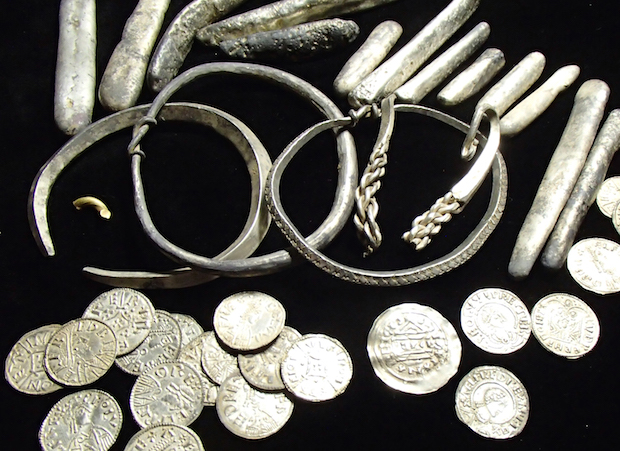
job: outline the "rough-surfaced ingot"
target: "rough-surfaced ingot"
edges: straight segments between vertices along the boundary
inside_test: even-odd
[[[345,46],[354,40],[359,35],[359,27],[354,21],[338,19],[327,19],[303,24],[280,30],[261,32],[236,39],[222,41],[219,45],[221,50],[228,56],[245,59],[276,59],[281,58],[293,60],[308,59],[326,52],[334,50]]]
[[[546,110],[560,93],[568,88],[578,78],[580,71],[579,65],[568,65],[559,69],[543,84],[508,112],[501,120],[501,131],[503,136],[512,136],[518,134],[529,125]]]
[[[99,100],[104,107],[110,110],[116,111],[125,109],[135,105],[143,86],[149,58],[157,37],[170,2],[170,0],[140,0],[133,12],[125,24],[121,40],[114,50],[103,75],[98,93]]]
[[[207,26],[199,30],[196,35],[197,39],[206,45],[216,46],[225,40],[235,39],[260,32],[283,29],[303,23],[349,13],[361,11],[395,1],[396,0],[281,0],[226,19]]]
[[[438,49],[456,32],[473,13],[479,5],[480,0],[454,0],[425,26],[417,35],[395,54],[376,69],[361,82],[349,95],[349,103],[356,107],[366,104],[372,104],[394,92]]]
[[[527,277],[555,224],[575,185],[593,142],[609,96],[610,90],[607,84],[600,80],[589,80],[584,83],[577,92],[573,108],[559,143],[550,161],[531,208],[527,215],[517,238],[508,269],[510,275],[518,279]]]
[[[398,99],[404,102],[411,103],[419,103],[425,96],[442,82],[459,66],[477,50],[488,38],[490,34],[490,27],[488,23],[482,22],[475,27],[465,36],[421,70],[421,71],[394,92]]]
[[[489,48],[484,51],[470,66],[458,75],[439,92],[437,97],[440,102],[445,105],[455,105],[464,101],[477,93],[492,80],[498,72],[502,69],[505,64],[505,57],[501,50],[494,48]]]
[[[56,123],[60,130],[69,135],[74,135],[90,124],[95,101],[96,71],[96,27],[95,0],[62,0],[60,5],[59,20],[59,33],[58,50],[55,80],[54,109],[54,116]]]
[[[550,236],[541,258],[542,265],[552,269],[559,269],[564,263],[580,226],[596,196],[614,155],[620,146],[620,108],[611,112],[601,128],[589,153],[578,180]]]

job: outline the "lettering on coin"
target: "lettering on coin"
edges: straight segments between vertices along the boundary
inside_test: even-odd
[[[203,336],[203,342],[202,367],[211,380],[217,384],[222,384],[226,378],[239,371],[238,366],[237,357],[229,353],[220,346],[213,331],[207,331]]]
[[[135,434],[129,441],[124,451],[145,451],[149,450],[156,451],[177,451],[204,451],[203,445],[198,435],[193,431],[185,426],[168,424],[170,425],[158,425],[144,429]]]
[[[620,291],[620,245],[610,240],[602,238],[588,238],[580,241],[572,247],[567,256],[567,267],[571,275],[576,282],[585,289],[602,295],[615,293]]]
[[[203,403],[206,407],[208,405],[210,406],[215,405],[215,401],[217,397],[218,388],[216,384],[209,379],[202,368],[202,356],[204,352],[205,342],[209,340],[209,334],[204,333],[193,339],[189,344],[182,347],[178,359],[178,361],[191,366],[198,374],[204,388],[204,396]]]

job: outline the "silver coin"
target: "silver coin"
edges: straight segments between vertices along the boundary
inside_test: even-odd
[[[536,303],[532,310],[532,324],[534,335],[544,348],[553,353],[571,359],[582,357],[596,345],[600,334],[600,326],[596,315],[588,305],[580,299],[573,295],[561,293],[556,293],[544,297]]]
[[[114,398],[106,392],[92,389],[73,393],[63,398],[54,405],[44,420],[39,432],[39,440],[43,451],[104,451],[110,449],[116,440],[121,429],[122,423],[122,410]]]
[[[222,384],[226,378],[239,371],[237,357],[229,353],[220,346],[213,331],[209,331],[203,334],[203,344],[202,365],[203,369],[210,379],[217,384]]]
[[[294,341],[301,338],[301,334],[296,330],[288,326],[284,326],[283,330],[273,343],[266,349],[260,353],[254,354],[239,355],[238,360],[239,368],[244,378],[253,386],[259,389],[266,390],[284,390],[285,386],[280,374],[280,370],[281,364],[288,350]]]
[[[611,218],[616,205],[620,200],[620,176],[615,176],[607,179],[602,183],[597,194],[596,202],[601,212],[606,216]]]
[[[444,386],[457,371],[460,363],[462,346],[457,334],[451,323],[435,310],[429,307],[412,303],[406,303],[389,308],[376,318],[369,333],[367,344],[367,350],[371,364],[376,374],[385,384],[399,391],[415,394],[431,393]]]
[[[475,432],[484,437],[496,439],[505,439],[513,437],[519,434],[525,426],[529,415],[530,406],[527,391],[519,379],[512,372],[497,366],[480,366],[470,371],[460,382],[457,388],[455,400],[455,406],[457,417]]]
[[[202,367],[202,357],[204,350],[205,341],[208,340],[208,335],[204,333],[193,339],[189,344],[182,347],[178,358],[178,361],[191,366],[196,370],[203,384],[204,392],[203,404],[207,406],[215,405],[215,401],[217,397],[218,389],[217,385],[212,382],[206,375]]]
[[[214,314],[214,327],[215,331],[222,342],[233,349],[243,351],[251,351],[265,346],[272,342],[280,333],[285,323],[286,313],[281,303],[274,298],[264,293],[248,291],[237,293],[226,298],[217,307]]]
[[[124,449],[124,451],[205,451],[199,436],[192,430],[184,426],[168,424],[166,425],[158,425],[141,430],[132,437]]]
[[[83,318],[97,319],[110,327],[116,335],[118,346],[116,355],[124,355],[135,349],[147,336],[155,320],[155,311],[153,305],[147,297],[137,291],[126,288],[117,288],[101,294],[91,302],[84,313]]]
[[[293,402],[282,393],[268,393],[259,391],[251,387],[239,373],[227,378],[221,386],[216,403],[216,409],[219,419],[226,428],[236,435],[248,439],[259,439],[267,437],[281,429],[291,416],[293,411]]]
[[[12,348],[7,357],[5,363],[5,378],[12,387],[21,392],[34,395],[51,393],[62,388],[51,380],[46,373],[44,366],[44,357],[46,347],[50,339],[62,326],[56,324],[43,326],[29,332],[22,336]]]
[[[615,293],[620,291],[620,245],[610,240],[602,238],[588,238],[580,241],[572,247],[567,256],[567,267],[569,272],[575,281],[585,289],[602,295]]]
[[[620,234],[620,201],[618,202],[617,202],[613,210],[612,217],[611,215],[612,223],[616,231]]]
[[[319,334],[307,334],[293,343],[287,352],[281,366],[281,373],[282,379],[287,389],[296,396],[309,401],[316,402],[332,399],[344,392],[353,376],[353,367],[351,358],[342,344],[333,338]]]
[[[156,319],[146,339],[132,352],[116,359],[117,366],[126,372],[138,376],[147,370],[164,362],[176,360],[179,354],[181,345],[181,333],[180,326],[170,314],[161,310],[156,310],[155,315]]]
[[[181,347],[186,345],[204,332],[204,330],[200,324],[192,317],[189,315],[177,313],[171,313],[171,315],[178,323],[181,329]]]
[[[160,424],[176,424],[186,426],[192,423],[202,413],[204,395],[202,383],[196,371],[191,366],[178,362],[170,362],[160,364],[148,370],[137,378],[131,391],[129,402],[130,409],[137,424],[143,428]]]
[[[461,309],[461,326],[466,336],[478,347],[490,353],[499,354],[506,354],[514,352],[525,345],[531,333],[531,321],[529,311],[523,302],[513,293],[507,290],[498,288],[484,288],[472,293],[465,301]]]
[[[61,327],[51,338],[46,348],[44,363],[48,375],[58,383],[70,386],[79,386],[92,383],[104,375],[113,364],[116,356],[117,342],[112,329],[105,324],[97,320],[81,318],[72,321]]]

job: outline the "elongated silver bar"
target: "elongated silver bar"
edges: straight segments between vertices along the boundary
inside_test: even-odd
[[[395,91],[397,98],[403,102],[417,104],[431,91],[447,78],[450,74],[468,58],[487,40],[490,34],[490,27],[488,23],[482,22],[472,29],[469,33],[430,63],[403,85]]]
[[[153,91],[158,92],[176,76],[191,49],[197,30],[208,25],[228,13],[247,0],[194,0],[185,7],[171,22],[154,51],[147,72],[147,83]]]
[[[362,105],[375,103],[379,100],[386,97],[397,89],[416,71],[421,67],[424,62],[452,36],[474,12],[478,6],[480,0],[454,0],[425,26],[419,33],[394,55],[383,63],[362,81],[349,95],[349,102],[354,108]]]
[[[337,94],[344,97],[381,63],[395,44],[402,34],[403,29],[401,25],[394,21],[389,20],[379,24],[370,34],[367,39],[345,64],[337,76],[334,82],[334,88]]]
[[[99,100],[104,107],[113,111],[119,111],[135,105],[143,86],[149,58],[158,35],[166,12],[171,0],[140,0],[124,27],[121,40],[114,50],[103,75],[98,93]]]
[[[588,80],[581,86],[576,95],[574,105],[562,136],[548,166],[531,207],[519,232],[508,267],[509,274],[518,279],[527,277],[555,224],[578,178],[599,126],[610,92],[608,85],[600,80]]]
[[[66,134],[73,135],[79,132],[91,122],[95,99],[96,73],[96,13],[95,0],[62,0],[60,4],[59,19],[59,36],[57,62],[55,80],[54,115],[58,127]]]
[[[449,106],[458,104],[466,100],[477,93],[492,80],[505,65],[505,57],[501,50],[494,48],[489,48],[484,51],[471,65],[458,75],[439,92],[437,98],[443,104]]]
[[[355,40],[359,33],[359,27],[354,21],[338,19],[326,19],[302,24],[284,29],[257,33],[242,38],[224,41],[220,42],[220,49],[228,56],[245,59],[280,59],[299,60],[308,59],[344,46]]]
[[[501,130],[503,136],[513,136],[519,133],[529,125],[547,109],[559,94],[573,84],[579,75],[581,69],[576,65],[568,65],[557,70],[548,80],[508,112],[501,120]]]
[[[505,76],[485,93],[479,101],[477,105],[491,105],[501,117],[539,78],[544,68],[546,60],[543,54],[539,52],[532,52],[524,58]]]
[[[558,269],[562,267],[566,260],[569,251],[574,241],[577,232],[590,207],[594,203],[598,190],[604,179],[614,154],[620,147],[620,109],[616,109],[611,112],[601,128],[591,149],[578,180],[559,218],[543,252],[541,261],[544,266],[551,269]]]
[[[219,45],[221,41],[240,38],[255,33],[282,29],[308,22],[327,18],[342,14],[361,11],[392,2],[397,0],[281,0],[226,19],[201,28],[196,35],[197,39],[206,45],[215,46]]]

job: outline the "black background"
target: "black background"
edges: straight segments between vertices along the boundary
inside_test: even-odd
[[[492,26],[487,46],[503,49],[507,60],[503,74],[529,52],[539,50],[548,58],[543,80],[564,64],[575,63],[583,69],[577,82],[555,102],[544,115],[519,136],[500,144],[509,169],[509,198],[500,225],[480,251],[464,266],[433,280],[397,288],[370,288],[332,278],[307,262],[274,275],[242,279],[222,278],[195,288],[146,292],[157,308],[193,315],[209,330],[214,309],[222,298],[242,290],[262,290],[281,300],[287,311],[287,323],[303,333],[324,333],[339,339],[352,355],[355,374],[346,392],[334,401],[314,404],[296,400],[293,416],[278,434],[255,443],[234,436],[219,423],[214,408],[207,408],[192,426],[208,449],[388,449],[400,446],[417,449],[607,449],[615,443],[620,404],[617,381],[620,309],[617,295],[601,296],[582,290],[564,269],[550,274],[537,263],[528,279],[518,282],[508,277],[507,266],[515,239],[568,117],[578,85],[591,78],[604,79],[612,88],[608,111],[619,105],[620,50],[617,30],[618,4],[611,0],[580,0],[560,2],[530,0],[484,1],[451,44],[483,19]],[[142,233],[133,211],[126,145],[130,132],[116,134],[67,169],[53,190],[50,203],[50,226],[58,254],[53,258],[42,257],[28,229],[26,205],[29,187],[40,166],[67,140],[53,122],[53,89],[56,52],[58,1],[5,1],[0,15],[2,108],[0,182],[0,270],[2,323],[0,354],[5,356],[23,333],[45,324],[63,323],[80,316],[89,302],[108,287],[82,277],[81,268],[86,265],[114,268],[172,269],[176,265],[158,253]],[[228,245],[241,230],[249,203],[249,179],[239,155],[209,130],[174,124],[154,130],[144,143],[150,154],[144,165],[147,194],[155,222],[171,240],[202,255],[214,255]],[[348,224],[326,253],[349,264],[377,269],[395,269],[413,266],[446,253],[464,238],[481,218],[490,194],[488,181],[465,212],[453,219],[426,251],[417,255],[398,239],[413,218],[425,210],[466,172],[468,166],[457,157],[462,135],[429,119],[399,115],[384,184],[378,196],[385,244],[372,258],[363,260],[352,226]],[[511,289],[531,308],[539,298],[553,292],[569,292],[585,300],[600,317],[601,335],[596,349],[573,362],[545,351],[532,336],[525,347],[511,355],[492,355],[478,349],[463,335],[459,323],[460,305],[470,293],[485,286]],[[366,353],[366,336],[374,319],[387,308],[407,301],[433,306],[455,326],[463,343],[463,356],[458,374],[437,392],[422,397],[393,391],[375,377]],[[212,76],[195,82],[174,96],[173,100],[193,100],[215,105],[238,116],[259,136],[274,159],[292,138],[322,118],[308,105],[292,94],[260,81],[229,76]],[[461,377],[477,365],[496,364],[515,372],[527,388],[532,408],[523,434],[503,442],[480,438],[458,420],[454,412],[454,392]],[[300,229],[308,234],[321,222],[331,205],[337,170],[333,141],[325,134],[302,151],[286,172],[281,189],[286,209]],[[378,23],[391,18],[403,24],[402,46],[449,2],[444,0],[403,0],[352,16],[362,28],[356,43],[339,52],[301,63],[269,62],[316,85],[346,111],[346,101],[336,98],[330,85],[345,61]],[[2,449],[37,450],[37,430],[52,405],[75,388],[37,397],[21,394],[2,383]],[[135,2],[117,1],[98,2],[97,68],[101,75]],[[128,409],[128,396],[135,378],[115,368],[93,386],[113,393],[125,411],[124,425],[114,449],[121,449],[138,429]],[[618,239],[610,221],[593,206],[580,230],[577,239],[594,236]],[[86,194],[98,196],[109,205],[115,216],[107,223],[91,211],[75,212],[70,201]],[[354,131],[362,170],[373,143],[378,124],[367,120]],[[183,68],[227,58],[197,44]],[[465,121],[470,119],[478,96],[446,111]],[[274,226],[259,250],[262,254],[286,245]],[[173,0],[166,16],[164,29],[186,2]],[[422,103],[443,109],[436,100],[437,89]],[[620,174],[620,161],[614,160],[608,175]],[[153,95],[145,88],[139,103],[151,102]],[[249,0],[242,9],[258,7],[264,0]],[[94,120],[107,114],[98,104]]]

